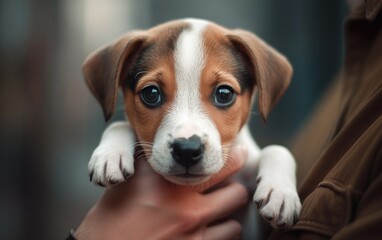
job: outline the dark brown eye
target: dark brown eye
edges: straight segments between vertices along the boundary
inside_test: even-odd
[[[144,88],[140,93],[140,98],[142,102],[146,107],[151,108],[155,108],[161,106],[163,102],[163,98],[160,90],[159,87],[152,85]]]
[[[217,87],[214,93],[213,101],[215,106],[219,108],[226,108],[231,106],[234,102],[236,98],[236,95],[234,91],[231,86],[226,85],[222,85]]]

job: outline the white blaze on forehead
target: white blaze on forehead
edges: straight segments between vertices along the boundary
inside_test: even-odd
[[[195,84],[199,80],[202,69],[204,65],[203,33],[204,30],[208,24],[208,22],[203,20],[191,19],[187,19],[186,21],[190,26],[181,33],[178,39],[175,50],[175,59],[176,79],[180,84],[184,84],[190,80]]]
[[[200,89],[201,74],[205,64],[204,42],[203,35],[209,22],[203,20],[189,19],[185,19],[189,26],[182,31],[178,37],[174,51],[174,62],[176,85],[176,91],[174,100],[171,107],[162,122],[157,132],[154,140],[152,157],[148,159],[151,165],[157,172],[167,176],[170,181],[179,183],[179,181],[170,178],[171,175],[185,173],[186,169],[180,165],[175,163],[171,154],[171,142],[180,137],[187,138],[195,134],[201,137],[205,148],[203,159],[200,163],[187,170],[189,173],[198,174],[214,174],[220,170],[224,164],[221,147],[220,135],[214,124],[204,110],[201,98]]]
[[[174,52],[175,62],[175,75],[177,88],[173,107],[178,108],[175,112],[181,115],[180,118],[187,118],[189,121],[193,114],[199,115],[202,108],[200,98],[200,80],[205,61],[203,41],[203,33],[209,22],[204,20],[192,19],[188,19],[184,20],[190,25],[179,35]],[[200,116],[195,116],[196,118],[200,118]]]

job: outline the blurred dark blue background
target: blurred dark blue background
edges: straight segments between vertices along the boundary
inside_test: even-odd
[[[340,68],[342,59],[342,26],[347,9],[344,2],[329,0],[306,1],[302,0],[281,1],[277,0],[195,0],[191,1],[165,0],[116,1],[90,0],[79,1],[73,0],[1,0],[0,5],[0,128],[1,132],[0,143],[1,170],[0,175],[0,239],[64,239],[70,228],[76,228],[84,215],[103,191],[89,183],[87,173],[87,163],[106,125],[100,108],[86,87],[82,77],[81,66],[85,57],[101,45],[132,29],[146,28],[171,19],[189,17],[205,18],[231,28],[242,28],[251,30],[288,57],[294,68],[294,73],[291,86],[265,125],[255,113],[250,124],[258,142],[262,146],[272,143],[288,144],[309,115],[321,95]],[[123,108],[121,100],[115,119],[123,119]]]

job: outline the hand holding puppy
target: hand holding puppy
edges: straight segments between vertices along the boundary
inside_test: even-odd
[[[136,171],[129,181],[120,184],[112,188],[107,188],[103,196],[89,212],[77,230],[76,235],[78,239],[173,239],[201,238],[210,239],[233,239],[241,237],[242,226],[236,221],[226,218],[247,204],[249,199],[247,191],[242,185],[231,182],[209,193],[200,193],[222,182],[241,168],[247,158],[247,148],[240,146],[236,146],[231,149],[229,161],[222,170],[206,183],[191,187],[176,185],[165,180],[159,174],[155,173],[145,160],[141,159],[137,160],[135,166]]]

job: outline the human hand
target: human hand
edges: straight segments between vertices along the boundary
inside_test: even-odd
[[[102,197],[88,213],[76,232],[76,236],[79,240],[86,239],[223,239],[231,239],[240,238],[242,229],[240,224],[235,220],[225,219],[247,204],[249,199],[246,189],[238,183],[227,183],[208,193],[202,193],[221,182],[239,170],[247,157],[247,150],[240,146],[234,146],[231,151],[231,156],[223,169],[206,183],[198,186],[188,187],[176,185],[165,180],[151,169],[145,160],[136,159],[136,174],[126,182],[107,189]]]

